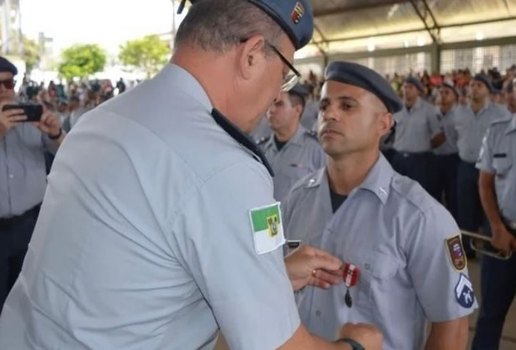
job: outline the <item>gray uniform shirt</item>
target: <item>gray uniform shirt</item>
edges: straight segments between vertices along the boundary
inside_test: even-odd
[[[276,200],[282,201],[292,187],[298,180],[325,165],[326,156],[314,133],[309,131],[300,125],[294,136],[285,144],[281,150],[278,150],[273,135],[261,146],[266,157],[271,164],[275,174],[273,179],[274,187],[274,196]]]
[[[437,155],[449,155],[458,153],[457,141],[458,137],[456,127],[455,113],[456,105],[451,110],[444,114],[440,111],[437,117],[439,121],[441,130],[443,130],[446,138],[446,141],[440,146],[434,149],[433,153]]]
[[[46,184],[46,171],[44,153],[45,150],[55,153],[59,145],[50,139],[29,123],[22,123],[10,129],[4,137],[0,137],[0,218],[6,218],[19,215],[38,204],[43,200]]]
[[[457,107],[455,111],[456,129],[458,137],[457,144],[460,158],[465,162],[474,163],[478,160],[480,150],[483,138],[490,124],[497,119],[503,119],[510,116],[508,111],[492,103],[487,103],[479,112],[475,114],[469,105],[462,105]]]
[[[228,135],[212,118],[210,100],[195,78],[178,66],[168,65],[154,78],[108,102],[86,115],[67,138],[55,161],[39,218],[21,274],[7,300],[0,321],[0,349],[160,349],[212,349],[219,326],[232,349],[269,350],[276,349],[290,338],[300,324],[291,285],[287,277],[281,248],[258,255],[250,217],[251,209],[274,203],[271,178],[264,166],[253,158],[249,151]]]
[[[413,153],[428,152],[432,150],[431,145],[431,139],[442,131],[437,118],[437,111],[436,107],[425,101],[419,98],[409,112],[405,105],[400,112],[394,114],[393,118],[397,121],[395,138],[393,148],[400,152],[408,152]]]
[[[513,118],[493,122],[488,129],[483,141],[479,159],[476,166],[481,170],[495,175],[495,188],[498,205],[502,216],[507,220],[516,221],[516,116],[511,117]]]
[[[425,339],[425,321],[441,322],[455,319],[470,314],[476,306],[471,285],[464,292],[460,283],[469,283],[466,265],[457,271],[452,263],[447,244],[448,240],[459,235],[459,229],[449,213],[414,181],[395,173],[384,157],[380,157],[362,184],[352,191],[347,199],[336,212],[332,212],[327,174],[324,168],[297,183],[289,195],[284,205],[284,220],[287,237],[321,248],[341,258],[344,262],[356,265],[360,271],[358,284],[350,289],[353,305],[350,309],[345,304],[346,288],[343,283],[327,290],[308,287],[297,293],[297,300],[302,322],[313,333],[327,339],[333,339],[341,324],[348,322],[364,322],[374,324],[380,328],[385,337],[384,350],[411,350],[420,349]],[[468,294],[469,307],[461,306],[456,297],[457,289]],[[465,263],[465,255],[456,255],[458,259]],[[456,244],[457,254],[464,252]]]

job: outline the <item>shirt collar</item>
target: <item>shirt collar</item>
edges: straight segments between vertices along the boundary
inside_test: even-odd
[[[306,131],[306,130],[300,123],[294,135],[286,143],[283,147],[284,148],[290,145],[296,145],[303,146],[303,136]],[[273,148],[277,150],[277,148],[276,144],[274,140],[275,138],[274,133],[267,142],[267,144],[266,148],[271,147],[275,147]]]
[[[513,114],[507,130],[506,133],[507,134],[516,131],[516,113],[514,114]]]
[[[355,189],[351,192],[350,196],[358,189],[364,189],[373,192],[383,204],[385,204],[389,195],[390,185],[394,172],[391,166],[382,154],[380,154],[379,158],[371,169],[363,182]],[[307,181],[305,186],[308,188],[312,188],[320,186],[323,181],[327,181],[327,177],[326,166],[325,168],[320,169],[311,177]]]
[[[371,169],[362,184],[358,186],[358,188],[370,191],[374,193],[380,200],[384,204],[386,203],[389,193],[391,180],[394,172],[391,166],[381,153],[375,165]]]
[[[199,103],[209,112],[214,108],[206,92],[198,80],[185,69],[175,64],[171,63],[166,65],[157,75],[154,79],[158,80],[162,80],[168,84],[173,86],[172,89],[176,91],[181,91]]]

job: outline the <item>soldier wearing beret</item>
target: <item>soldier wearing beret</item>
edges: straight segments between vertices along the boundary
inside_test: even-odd
[[[303,112],[308,91],[302,85],[298,84],[287,92],[281,92],[269,108],[267,112],[267,119],[274,134],[264,141],[260,145],[267,159],[271,164],[274,174],[273,180],[274,186],[274,198],[278,201],[282,201],[296,181],[325,165],[325,155],[317,139],[316,133],[308,130],[300,124],[300,119]]]
[[[64,138],[58,118],[50,111],[44,113],[40,121],[31,123],[25,122],[27,118],[22,109],[15,109],[3,110],[4,105],[16,103],[15,84],[14,79],[18,72],[16,67],[7,59],[0,56],[0,312],[4,302],[20,271],[35,224],[39,208],[45,192],[46,182],[45,152],[55,153]]]
[[[279,203],[274,199],[270,166],[256,145],[246,136],[282,88],[285,92],[295,85],[298,75],[292,65],[294,51],[306,45],[312,37],[313,18],[309,0],[202,0],[192,6],[177,32],[174,53],[170,63],[152,79],[90,111],[75,128],[56,157],[38,222],[22,272],[6,302],[0,321],[0,349],[179,349],[212,349],[220,328],[231,349],[251,350],[356,349],[380,350],[381,334],[369,325],[349,325],[340,330],[340,339],[331,342],[312,336],[300,322],[293,291],[312,283],[327,288],[338,281],[334,275],[341,266],[340,260],[313,248],[303,247],[284,262],[281,246],[285,242]]]
[[[285,228],[288,239],[297,240],[322,249],[342,259],[344,263],[343,284],[328,290],[318,290],[309,286],[297,293],[297,301],[302,321],[312,333],[330,339],[344,322],[365,322],[377,325],[384,332],[386,350],[407,350],[422,349],[457,350],[466,348],[468,335],[468,315],[472,313],[476,304],[457,225],[449,213],[416,182],[395,172],[378,149],[381,136],[389,132],[393,122],[392,114],[400,110],[402,105],[391,86],[377,73],[361,65],[345,62],[334,62],[327,67],[320,103],[319,124],[319,139],[328,157],[327,166],[298,182],[290,192],[283,206]],[[431,322],[430,334],[426,337],[427,322]]]

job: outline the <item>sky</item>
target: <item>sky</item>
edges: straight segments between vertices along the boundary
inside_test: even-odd
[[[34,0],[20,0],[22,29],[23,33],[31,39],[36,39],[39,32],[44,32],[45,36],[54,39],[54,49],[57,53],[62,49],[77,43],[96,43],[112,54],[117,54],[119,46],[128,40],[151,34],[160,34],[170,32],[172,28],[173,5],[171,0]]]

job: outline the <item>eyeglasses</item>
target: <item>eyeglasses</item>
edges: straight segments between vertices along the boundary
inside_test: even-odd
[[[270,43],[266,41],[266,43],[279,57],[283,62],[289,69],[289,72],[284,76],[283,83],[281,87],[281,91],[286,92],[290,91],[295,85],[299,82],[301,75],[297,69],[291,64],[275,46]]]
[[[266,45],[272,49],[278,56],[285,65],[289,68],[289,72],[284,76],[282,85],[281,86],[281,92],[288,92],[299,82],[301,75],[297,69],[286,59],[276,46],[265,40]],[[245,41],[249,40],[244,38],[239,41],[242,43],[247,42]]]
[[[15,83],[16,83],[14,79],[9,79],[7,80],[0,80],[0,85],[3,85],[5,89],[10,89],[8,90],[14,89]]]

